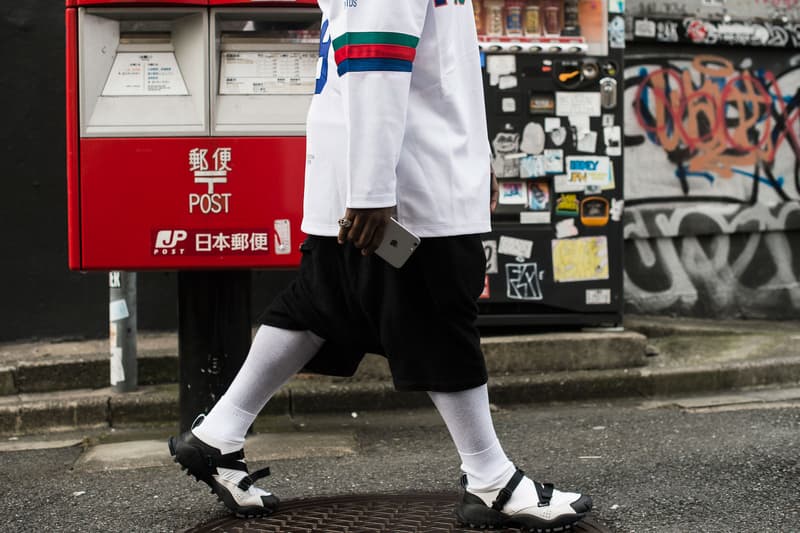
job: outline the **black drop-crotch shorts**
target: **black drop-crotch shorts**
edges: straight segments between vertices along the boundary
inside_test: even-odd
[[[284,329],[311,331],[327,341],[304,371],[339,376],[352,376],[366,352],[387,356],[396,389],[450,392],[477,387],[487,382],[487,373],[477,328],[477,300],[483,288],[485,272],[485,257],[480,235],[425,238],[403,267],[396,269],[374,254],[365,257],[350,243],[339,245],[335,237],[310,237],[300,246],[303,255],[297,278],[271,304],[259,318],[260,323]]]

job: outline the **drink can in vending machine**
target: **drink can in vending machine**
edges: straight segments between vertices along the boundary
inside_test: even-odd
[[[528,0],[526,7],[525,5],[524,20],[524,33],[528,36],[539,36],[541,33],[541,12],[539,2],[538,0]]]
[[[505,7],[506,11],[505,22],[505,34],[511,36],[521,36],[523,33],[523,10],[524,4],[523,0],[506,0]]]
[[[474,17],[476,28],[477,34],[481,35],[485,34],[484,25],[483,0],[473,0],[472,4],[473,4]]]
[[[485,17],[485,30],[487,35],[494,36],[499,36],[503,35],[504,26],[503,17],[504,5],[502,0],[486,0],[484,4],[484,8],[486,12]]]
[[[561,1],[557,0],[545,0],[544,5],[544,30],[547,35],[560,35],[562,30],[563,10],[563,5]]]

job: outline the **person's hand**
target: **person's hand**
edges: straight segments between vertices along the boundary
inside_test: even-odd
[[[362,255],[367,256],[374,252],[381,243],[388,223],[392,215],[394,207],[382,208],[356,209],[348,208],[339,223],[340,228],[338,236],[338,243],[342,244],[349,239],[355,246],[362,251]]]
[[[499,185],[494,171],[491,171],[491,186],[490,205],[490,209],[493,214],[496,209],[498,204],[499,194]]]

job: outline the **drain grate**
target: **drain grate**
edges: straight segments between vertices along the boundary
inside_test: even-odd
[[[451,494],[402,494],[398,495],[368,495],[305,499],[282,502],[280,512],[268,517],[241,519],[232,516],[216,519],[186,533],[302,533],[311,532],[344,533],[452,533],[476,531],[459,527],[453,515],[458,496]],[[601,525],[590,515],[572,529],[573,533],[603,533],[611,531]]]

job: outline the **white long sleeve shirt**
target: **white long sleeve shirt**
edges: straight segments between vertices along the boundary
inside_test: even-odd
[[[422,238],[489,232],[490,161],[479,54],[471,0],[318,0],[323,16],[317,86],[308,115],[303,232],[314,235],[337,236],[338,222],[348,208],[371,208],[397,206],[398,220]]]

